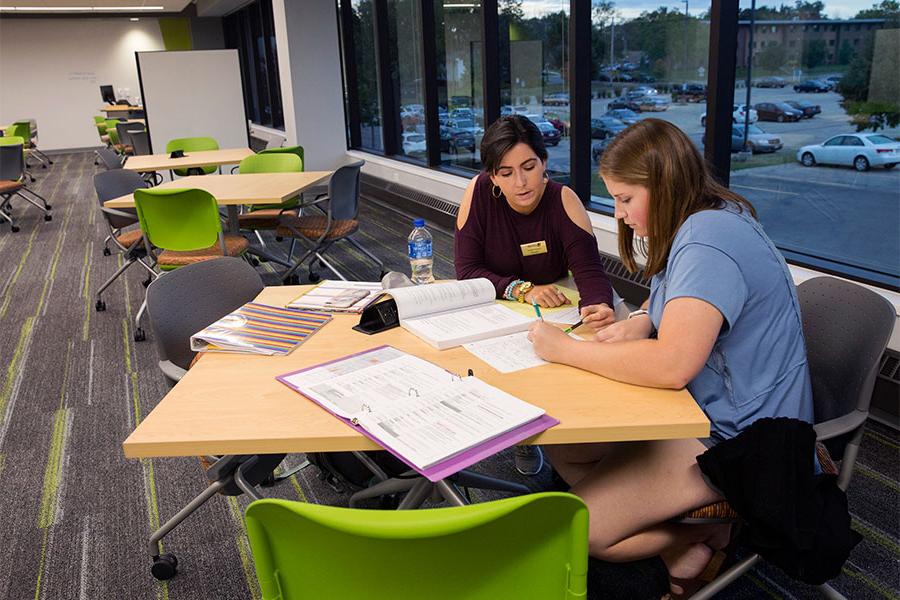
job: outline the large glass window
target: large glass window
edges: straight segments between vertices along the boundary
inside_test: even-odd
[[[352,0],[351,4],[353,16],[352,31],[354,42],[355,56],[346,58],[355,60],[356,80],[359,118],[361,133],[361,147],[380,151],[384,148],[381,127],[381,105],[379,91],[378,73],[376,68],[375,27],[372,0]],[[348,82],[349,86],[355,82]]]
[[[538,125],[543,135],[548,152],[547,174],[560,183],[569,183],[570,163],[569,124],[568,47],[569,0],[524,0],[500,2],[499,19],[499,63],[501,114],[523,114]]]
[[[398,109],[398,119],[401,125],[401,143],[398,152],[414,158],[425,160],[426,147],[424,103],[423,58],[421,26],[420,0],[392,0],[388,3],[392,45],[396,48],[396,60],[397,84],[399,96]]]
[[[649,117],[664,119],[671,122],[687,133],[702,151],[706,119],[707,75],[709,44],[709,1],[693,1],[681,11],[664,5],[648,10],[642,2],[604,2],[595,4],[592,16],[591,153],[593,164],[597,164],[610,141],[630,124]],[[591,181],[592,204],[604,211],[612,211],[613,203],[595,168]]]
[[[223,26],[226,48],[238,49],[243,73],[244,97],[249,119],[257,124],[283,130],[284,124],[273,17],[271,0],[259,0],[223,18]]]
[[[469,0],[434,0],[437,66],[438,115],[440,126],[441,164],[473,169],[480,169],[480,144],[484,123],[484,103],[482,87],[482,59],[481,10],[480,3],[474,3]]]
[[[900,15],[886,3],[864,10],[831,0],[775,10],[758,4],[754,14],[749,0],[742,0],[739,25],[735,101],[749,103],[753,108],[746,136],[742,120],[735,123],[732,141],[731,187],[754,203],[766,231],[789,260],[897,289],[900,279],[900,170],[892,168],[900,162],[899,128],[900,110]],[[810,28],[776,27],[803,19]]]

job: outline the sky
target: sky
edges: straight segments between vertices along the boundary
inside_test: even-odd
[[[629,19],[639,16],[642,12],[655,10],[662,6],[667,6],[672,10],[683,11],[685,6],[683,1],[628,0],[615,1],[617,11],[622,18]],[[831,19],[850,19],[859,11],[878,3],[874,0],[824,0],[825,8],[825,14]],[[568,0],[524,0],[522,7],[527,17],[538,16],[551,12],[556,12],[563,8],[568,12]],[[696,16],[708,10],[710,6],[710,0],[689,0],[689,13]],[[778,6],[782,4],[792,4],[792,0],[757,0],[757,5]],[[750,0],[739,0],[742,9],[751,7]]]

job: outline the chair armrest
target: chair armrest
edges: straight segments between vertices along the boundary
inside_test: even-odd
[[[184,369],[167,360],[162,360],[158,362],[159,367],[165,376],[176,383],[188,372]]]
[[[819,423],[814,425],[818,441],[824,441],[850,432],[855,430],[865,422],[868,416],[868,412],[855,410],[850,413],[830,420]]]
[[[101,211],[107,214],[126,218],[133,219],[137,219],[137,214],[125,212],[117,209],[101,207]]]

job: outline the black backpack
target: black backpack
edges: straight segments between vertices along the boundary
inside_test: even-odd
[[[377,481],[374,473],[352,452],[317,452],[306,454],[307,459],[320,470],[318,478],[326,483],[336,492],[342,494],[355,492],[370,486]],[[404,473],[410,471],[410,467],[386,451],[368,451],[364,453],[390,477],[399,477]],[[400,499],[392,495],[382,497],[381,504],[383,508],[395,508]]]

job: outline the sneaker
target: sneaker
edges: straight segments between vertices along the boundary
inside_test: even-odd
[[[515,450],[515,468],[521,475],[532,476],[538,474],[542,469],[544,461],[542,450],[539,446],[517,446]]]

